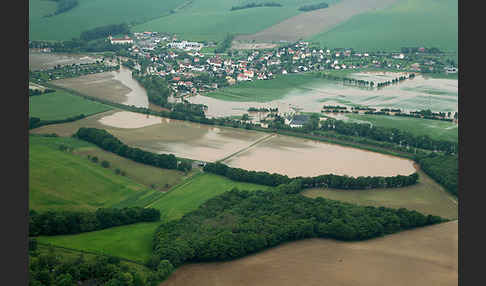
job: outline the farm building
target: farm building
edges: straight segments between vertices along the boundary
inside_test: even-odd
[[[126,36],[123,38],[114,38],[111,35],[107,38],[109,39],[111,44],[133,44],[133,39],[129,38],[131,37]]]
[[[295,115],[292,120],[291,120],[289,124],[291,128],[299,127],[303,127],[304,124],[308,122],[309,118],[308,116],[304,115]]]

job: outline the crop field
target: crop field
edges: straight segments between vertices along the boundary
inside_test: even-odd
[[[341,0],[339,1],[324,1],[330,4],[328,8],[316,10],[299,14],[293,17],[289,18],[255,34],[239,36],[235,40],[244,41],[269,42],[287,41],[292,42],[323,32],[330,29],[349,19],[353,16],[370,10],[383,8],[397,0]],[[319,1],[312,1],[312,4],[319,3]]]
[[[402,47],[411,47],[415,46],[436,47],[449,52],[457,52],[458,46],[458,0],[398,0],[398,2],[382,10],[371,11],[355,16],[348,21],[328,31],[309,38],[310,41],[318,42],[328,47],[347,47],[359,50],[396,50]]]
[[[180,38],[200,41],[204,40],[213,41],[221,41],[228,33],[235,34],[252,34],[265,29],[286,19],[301,13],[298,9],[302,5],[317,2],[314,0],[278,0],[273,1],[261,0],[254,1],[248,0],[214,0],[210,1],[200,0],[194,0],[184,8],[171,15],[158,18],[136,26],[132,30],[136,32],[150,31],[167,32],[173,32]],[[275,2],[284,5],[281,7],[260,7],[230,11],[232,6],[239,6],[253,2],[256,3]],[[327,2],[337,2],[335,0]]]
[[[104,253],[133,260],[142,261],[150,257],[152,250],[152,240],[156,229],[160,222],[154,222],[152,223],[141,223],[74,235],[53,236],[38,237],[40,242],[77,249]],[[183,183],[163,196],[151,206],[161,211],[163,220],[168,220],[177,219],[186,213],[194,210],[207,200],[214,196],[230,190],[235,187],[248,190],[264,190],[270,187],[246,183],[235,182],[223,177],[212,174],[199,174],[188,180],[187,184]]]
[[[51,17],[42,17],[55,10],[55,3],[53,8],[50,2],[48,5],[45,0],[29,0],[30,9],[29,22],[29,40],[68,40],[79,37],[82,31],[105,25],[126,23],[131,24],[138,23],[163,16],[168,15],[170,10],[174,9],[187,0],[141,0],[137,1],[123,0],[78,0],[79,4],[71,10]]]
[[[62,119],[83,114],[87,116],[106,111],[112,109],[112,107],[96,102],[85,99],[81,97],[70,94],[68,92],[59,90],[53,93],[42,94],[42,95],[29,97],[29,116],[33,117],[37,117],[43,120],[55,120]]]
[[[29,208],[38,211],[43,211],[51,209],[72,210],[92,210],[102,207],[109,207],[121,204],[125,206],[135,206],[147,204],[161,193],[150,189],[126,177],[116,174],[112,168],[104,168],[99,164],[65,151],[61,151],[55,147],[62,144],[76,148],[93,145],[86,145],[82,142],[76,142],[71,146],[72,138],[53,138],[29,136]]]
[[[457,199],[447,192],[438,184],[427,175],[423,171],[419,170],[419,182],[415,185],[402,188],[392,189],[349,190],[340,190],[321,188],[323,189],[310,189],[303,192],[304,195],[312,198],[321,197],[348,202],[361,205],[380,206],[395,208],[404,208],[416,210],[422,213],[436,215],[451,219],[458,219],[458,204]]]
[[[389,128],[395,128],[412,133],[417,136],[427,135],[433,139],[438,140],[443,140],[457,142],[458,140],[458,125],[451,122],[435,120],[415,118],[394,116],[355,114],[347,114],[345,115],[349,120],[351,122],[356,121],[360,123],[367,122],[373,124],[373,126],[377,126]]]
[[[252,285],[286,286],[297,285],[354,285],[369,286],[384,285],[405,286],[412,285],[421,286],[440,285],[449,286],[458,285],[458,220],[401,232],[374,239],[355,242],[346,242],[327,239],[310,239],[289,243],[239,259],[227,262],[188,264],[178,268],[161,286],[218,286],[231,285],[235,286]]]

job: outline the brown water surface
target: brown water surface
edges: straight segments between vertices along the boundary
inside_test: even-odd
[[[411,174],[416,171],[413,165],[413,161],[388,155],[332,144],[292,137],[278,135],[253,147],[246,151],[228,159],[224,162],[230,166],[249,170],[273,172],[290,176],[288,177],[305,176],[314,176],[326,174],[348,175],[356,177],[361,176],[384,176],[407,175]]]

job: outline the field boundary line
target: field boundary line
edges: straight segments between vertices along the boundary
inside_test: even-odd
[[[252,148],[253,147],[263,142],[271,139],[271,138],[276,136],[278,134],[273,133],[259,139],[252,143],[248,146],[241,149],[219,160],[216,161],[216,163],[221,162],[223,162],[235,156],[245,152]]]

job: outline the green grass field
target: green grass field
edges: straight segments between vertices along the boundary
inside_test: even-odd
[[[36,136],[29,136],[29,208],[38,211],[44,211],[52,209],[69,210],[94,210],[101,207],[126,206],[143,206],[156,199],[160,192],[153,190],[126,177],[116,174],[112,168],[103,168],[100,163],[94,163],[87,159],[65,151],[60,151],[58,146],[62,144],[76,148],[84,147],[93,145],[71,138],[51,138]]]
[[[152,255],[152,240],[156,229],[160,222],[152,223],[141,223],[74,235],[69,235],[45,237],[39,237],[40,242],[82,250],[94,251],[134,260],[143,261]],[[164,220],[171,220],[180,218],[186,213],[196,209],[203,203],[210,198],[230,190],[234,187],[249,190],[268,189],[269,187],[246,183],[234,182],[224,177],[212,174],[199,174],[172,190],[150,206],[161,210]]]
[[[458,142],[458,127],[455,123],[443,121],[426,119],[393,116],[371,115],[345,114],[351,121],[364,122],[362,121],[370,122],[375,126],[390,128],[395,128],[412,133],[417,136],[426,135],[436,140],[443,140],[455,142]]]
[[[270,187],[259,185],[233,181],[224,177],[208,173],[198,174],[191,179],[172,190],[157,201],[149,206],[160,210],[164,217],[170,220],[174,219],[178,219],[185,214],[198,208],[199,206],[210,198],[216,196],[233,188],[237,188],[241,190],[266,190]]]
[[[39,96],[33,96],[29,97],[29,116],[33,117],[37,117],[43,120],[57,120],[79,115],[82,114],[86,115],[86,116],[102,112],[112,109],[112,107],[96,102],[85,99],[81,97],[70,94],[65,91],[58,91],[51,93],[43,94]]]
[[[435,47],[452,52],[457,52],[458,46],[458,0],[399,0],[398,2],[382,10],[368,12],[353,17],[348,21],[327,32],[313,36],[309,40],[318,42],[325,46],[332,47],[347,47],[356,49],[387,50],[399,49],[403,47],[421,46],[430,47]]]
[[[41,17],[55,10],[55,3],[45,0],[29,0],[29,40],[69,40],[80,35],[82,31],[109,24],[120,24],[124,22],[128,24],[139,23],[169,14],[169,11],[176,8],[187,0],[140,0],[136,1],[128,0],[78,0],[79,4],[71,10],[52,17]]]
[[[313,83],[325,81],[310,74],[290,74],[286,75],[280,75],[275,79],[265,81],[263,80],[258,80],[250,82],[245,82],[239,83],[235,86],[229,87],[213,92],[204,95],[206,96],[222,100],[231,101],[245,101],[268,102],[274,100],[281,99],[289,92],[293,90],[306,90],[305,86]]]
[[[436,215],[451,219],[458,219],[458,204],[456,199],[428,176],[419,169],[419,183],[415,185],[407,187],[394,189],[347,190],[323,189],[310,189],[303,192],[303,194],[309,197],[321,197],[348,202],[361,205],[380,206],[395,208],[399,208],[403,207],[412,210],[416,210],[425,214],[429,214]]]
[[[145,31],[150,30],[162,32],[172,32],[177,34],[181,38],[192,40],[206,40],[219,41],[223,39],[227,33],[236,34],[251,34],[260,31],[291,17],[301,13],[298,9],[302,5],[317,2],[314,0],[277,0],[273,1],[263,0],[214,0],[210,1],[200,0],[194,0],[191,4],[172,15],[155,19],[134,27],[133,31]],[[240,6],[249,3],[264,3],[266,2],[276,2],[282,4],[282,7],[262,7],[230,11],[232,6]],[[329,3],[337,2],[333,0]]]

